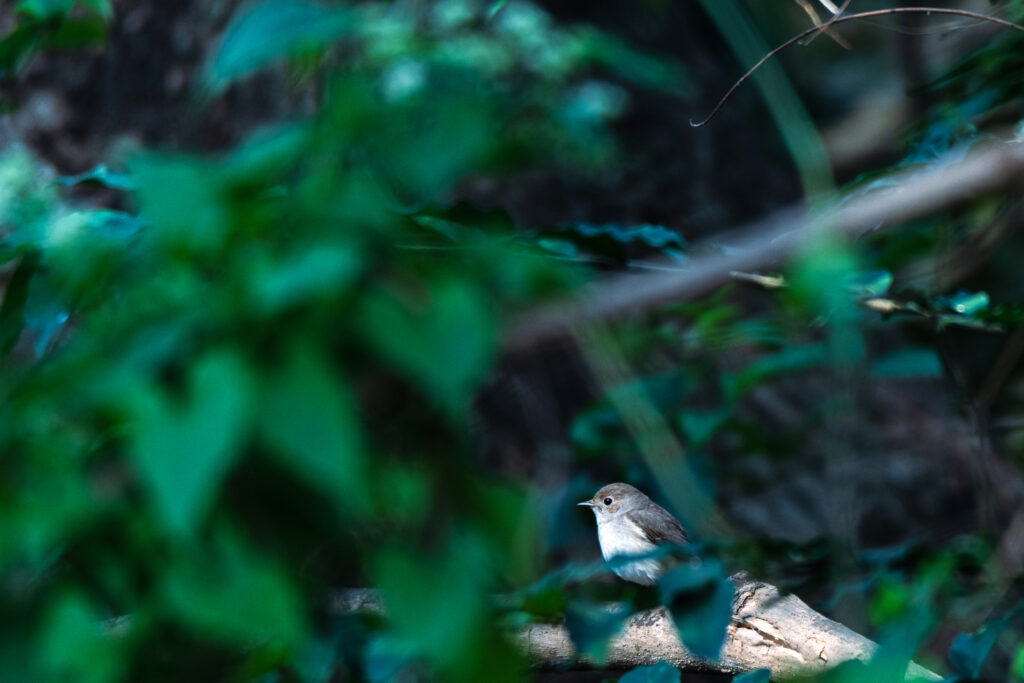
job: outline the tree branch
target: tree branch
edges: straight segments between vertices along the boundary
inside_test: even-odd
[[[735,674],[760,668],[770,669],[773,679],[818,673],[849,660],[869,660],[879,646],[868,639],[814,611],[794,595],[781,596],[777,588],[739,573],[731,577],[735,587],[732,619],[718,660],[707,660],[694,656],[680,642],[670,617],[664,608],[638,613],[627,620],[620,634],[609,642],[605,661],[598,663],[584,659],[577,661],[575,647],[564,624],[535,624],[520,629],[514,636],[521,650],[538,666],[560,666],[575,664],[605,668],[630,668],[665,660],[684,671],[715,671]],[[385,609],[374,590],[351,589],[338,592],[332,599],[332,609],[339,613],[367,612],[385,614]],[[906,678],[938,680],[938,675],[911,662]]]
[[[803,209],[790,209],[735,232],[733,239],[716,239],[732,248],[696,258],[684,266],[613,277],[585,287],[576,298],[536,309],[513,321],[504,335],[504,350],[516,353],[567,335],[575,327],[591,321],[612,319],[645,311],[657,306],[701,294],[727,281],[731,271],[753,271],[778,264],[822,233],[842,233],[855,236],[874,230],[885,229],[914,218],[944,210],[974,197],[1010,188],[1024,173],[1024,143],[994,143],[959,160],[956,152],[932,164],[929,170],[917,169],[894,177],[891,184],[882,189],[854,191],[809,217]]]

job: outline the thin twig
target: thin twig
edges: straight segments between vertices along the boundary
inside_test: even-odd
[[[870,11],[847,15],[836,15],[828,22],[822,26],[815,26],[803,31],[771,50],[734,83],[708,115],[700,122],[690,121],[690,125],[696,128],[707,124],[718,112],[737,89],[767,61],[788,47],[799,42],[808,36],[821,31],[835,24],[887,15],[917,13],[961,16],[989,22],[1015,30],[1024,32],[1024,26],[999,18],[967,10],[930,7],[902,7]]]

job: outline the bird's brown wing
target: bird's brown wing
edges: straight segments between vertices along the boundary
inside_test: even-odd
[[[680,523],[669,513],[658,505],[647,509],[636,509],[630,511],[630,515],[640,527],[650,542],[657,544],[666,543],[683,544],[688,541],[687,533]]]

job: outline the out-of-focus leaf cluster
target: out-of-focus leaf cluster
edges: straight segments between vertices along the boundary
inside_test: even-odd
[[[273,0],[243,9],[204,72],[211,92],[283,58],[316,65],[319,106],[313,117],[266,130],[218,157],[142,152],[117,173],[104,166],[60,182],[97,183],[128,193],[129,212],[77,209],[61,202],[55,180],[18,148],[0,158],[1,253],[8,273],[0,315],[0,532],[1,678],[8,680],[139,680],[280,677],[273,680],[327,680],[333,675],[382,681],[429,671],[448,680],[516,679],[522,662],[498,628],[492,595],[536,578],[536,515],[521,491],[489,478],[472,458],[471,402],[494,362],[499,325],[507,312],[572,288],[581,274],[514,233],[506,215],[458,203],[453,189],[468,178],[514,170],[537,158],[584,165],[609,157],[605,127],[628,103],[626,88],[595,76],[594,68],[667,89],[685,84],[680,72],[590,29],[562,29],[535,5],[514,1],[491,13],[478,3],[326,5]],[[339,585],[376,585],[390,611],[384,624],[327,612],[327,589]],[[28,52],[18,36],[78,17],[72,3],[20,2],[23,21],[4,44],[10,68]],[[104,17],[107,4],[83,3]]]
[[[47,50],[67,50],[102,44],[106,34],[106,21],[113,15],[109,0],[19,0],[12,5],[16,24],[0,39],[0,79],[12,79],[26,62],[37,52]],[[3,106],[8,109],[14,103],[3,101]]]

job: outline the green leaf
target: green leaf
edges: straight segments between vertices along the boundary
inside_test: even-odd
[[[542,249],[566,258],[577,258],[579,254],[579,250],[575,244],[569,240],[546,238],[540,238],[537,243]]]
[[[726,576],[719,562],[712,560],[704,560],[697,564],[681,564],[663,575],[658,583],[663,604],[669,608],[683,644],[698,657],[714,658],[718,656],[732,615],[733,585]]]
[[[809,369],[825,366],[829,359],[829,349],[824,343],[812,343],[799,346],[788,346],[775,353],[764,356],[749,365],[734,377],[729,378],[728,392],[731,399],[738,398],[750,390],[778,375],[786,375]]]
[[[31,51],[36,48],[44,31],[43,25],[35,22],[19,26],[10,32],[0,40],[0,74],[16,70]]]
[[[185,246],[199,250],[211,250],[221,246],[232,226],[230,207],[226,197],[227,191],[223,176],[215,164],[198,159],[150,154],[132,160],[132,171],[139,184],[138,194],[142,210],[142,217],[152,226],[151,235],[163,245],[170,247]]]
[[[639,86],[662,91],[681,97],[691,95],[694,91],[693,80],[689,78],[683,65],[675,60],[653,56],[642,50],[637,49],[607,33],[593,31],[585,34],[583,44],[584,52],[589,59],[609,69],[619,76]]]
[[[106,38],[106,23],[100,18],[84,18],[78,19],[61,21],[56,28],[43,33],[40,38],[39,47],[45,49],[69,50],[98,45],[102,45]]]
[[[987,624],[974,634],[960,633],[954,639],[950,647],[948,655],[950,664],[955,671],[969,678],[974,679],[978,678],[985,660],[1006,624],[1001,620],[991,624]]]
[[[75,592],[68,592],[58,596],[51,605],[43,624],[38,652],[38,665],[47,680],[72,680],[84,683],[111,683],[122,680],[123,672],[127,661],[123,640],[104,633],[100,616],[85,596]]]
[[[729,419],[730,415],[729,411],[704,411],[686,410],[679,415],[679,423],[687,439],[692,446],[699,447],[705,445]]]
[[[494,18],[504,7],[507,4],[508,0],[494,0],[489,7],[486,14],[487,19],[490,20]]]
[[[113,8],[110,0],[78,0],[78,3],[92,10],[106,20],[113,18]]]
[[[494,351],[494,320],[487,302],[479,291],[465,283],[450,280],[436,284],[430,294],[430,300],[418,310],[412,311],[394,298],[380,295],[366,297],[362,310],[362,328],[373,350],[397,369],[404,372],[443,408],[453,415],[461,414],[488,368]]]
[[[232,81],[250,74],[271,61],[305,51],[321,48],[333,42],[348,32],[352,25],[351,11],[300,0],[268,0],[235,16],[227,29],[219,48],[205,69],[205,81],[215,91],[221,90]]]
[[[664,661],[660,661],[656,665],[636,667],[619,679],[619,683],[679,683],[680,679],[680,673],[678,669]]]
[[[1015,648],[1013,657],[1011,662],[1010,669],[1011,676],[1017,679],[1024,679],[1024,644],[1018,644]]]
[[[495,627],[491,610],[491,566],[499,559],[492,544],[473,534],[454,534],[441,551],[425,552],[421,549],[392,547],[377,551],[371,572],[387,607],[390,630],[398,642],[390,649],[419,657],[434,664],[443,673],[442,680],[475,680],[518,681],[523,679],[518,657],[506,637]]]
[[[264,272],[256,272],[248,279],[253,288],[253,296],[259,309],[269,313],[276,313],[289,306],[302,303],[314,297],[342,292],[362,271],[364,264],[357,249],[330,245],[314,245],[304,250],[300,253],[284,259],[282,263],[266,268]]]
[[[603,661],[608,641],[619,633],[625,620],[629,616],[630,610],[625,604],[598,603],[583,599],[572,599],[565,609],[565,623],[577,651],[581,655],[590,657],[597,661]]]
[[[988,308],[989,302],[989,296],[985,291],[975,292],[968,292],[962,291],[950,296],[936,298],[933,303],[936,307],[943,308],[947,308],[959,314],[963,315],[972,316]]]
[[[181,404],[171,399],[158,386],[149,386],[133,391],[127,407],[132,418],[132,447],[140,476],[163,525],[172,533],[187,534],[193,532],[202,520],[214,498],[227,471],[238,455],[238,447],[251,417],[252,380],[244,361],[233,351],[208,352],[188,372],[188,391]]]
[[[738,675],[733,678],[733,683],[770,683],[771,671],[765,668],[761,668]]]
[[[19,0],[14,7],[15,11],[36,20],[44,20],[66,16],[75,4],[75,0]]]
[[[957,635],[951,644],[948,655],[950,664],[957,673],[972,679],[978,679],[981,669],[988,655],[998,638],[1008,626],[1017,622],[1024,611],[1024,603],[1018,602],[1015,606],[1008,610],[1002,618],[990,621],[973,634],[963,633]]]
[[[888,291],[893,281],[893,276],[889,271],[881,270],[850,273],[846,279],[847,287],[852,295],[859,297],[874,297],[882,295]]]
[[[646,224],[634,226],[621,226],[617,224],[602,224],[576,223],[568,226],[565,230],[569,232],[573,232],[585,238],[608,238],[616,242],[623,244],[638,242],[657,249],[664,249],[670,246],[685,248],[686,244],[682,237],[676,232],[659,225]]]
[[[243,545],[240,539],[222,533],[216,550],[211,557],[194,557],[177,561],[165,572],[160,591],[161,598],[173,615],[201,639],[210,639],[232,646],[249,649],[262,645],[271,645],[295,652],[307,633],[302,599],[284,568],[269,558]]]
[[[608,448],[615,438],[622,435],[622,424],[620,415],[615,410],[606,408],[594,408],[583,412],[575,418],[570,428],[570,438],[575,447],[581,450],[597,454]]]
[[[915,349],[903,349],[884,355],[873,362],[871,370],[874,376],[887,377],[941,377],[943,373],[943,365],[936,352],[932,349],[919,348]]]
[[[125,191],[133,191],[139,186],[131,175],[114,171],[104,164],[100,164],[83,173],[71,176],[62,176],[57,179],[59,183],[68,186],[86,183],[95,183],[113,189]]]
[[[5,357],[13,348],[20,336],[26,322],[25,311],[29,293],[29,287],[39,265],[39,256],[37,252],[30,252],[24,256],[8,282],[3,294],[3,300],[0,306],[0,358]]]
[[[310,347],[296,347],[291,352],[284,367],[270,381],[265,392],[260,427],[273,452],[283,464],[309,483],[330,495],[345,512],[346,517],[365,512],[370,505],[367,470],[362,449],[359,418],[355,401],[342,377],[321,354]]]

